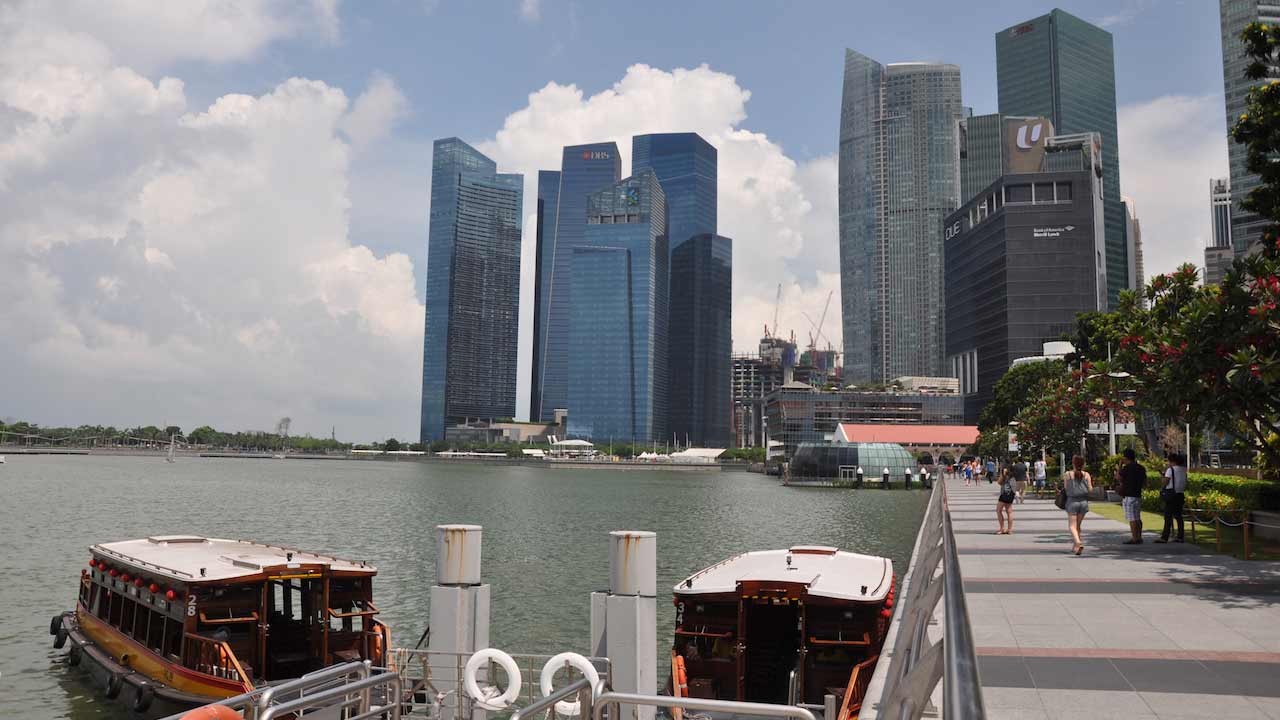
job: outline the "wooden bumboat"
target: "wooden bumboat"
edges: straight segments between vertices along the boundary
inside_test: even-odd
[[[147,715],[171,714],[249,691],[260,686],[294,678],[332,664],[361,660],[383,665],[390,642],[389,628],[378,620],[372,600],[372,581],[377,569],[363,562],[249,541],[173,535],[93,545],[87,569],[82,569],[76,609],[53,617],[50,629],[58,649],[70,643],[67,664],[83,669],[103,690],[105,695]]]
[[[890,559],[851,553],[824,546],[798,546],[789,549],[742,553],[690,575],[673,589],[676,614],[672,655],[672,695],[701,698],[785,704],[808,703],[822,706],[826,694],[836,695],[840,709],[839,720],[857,717],[892,615],[895,577]]]

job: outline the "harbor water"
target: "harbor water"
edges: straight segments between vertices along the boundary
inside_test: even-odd
[[[47,632],[50,616],[73,607],[80,570],[87,566],[89,544],[161,534],[195,534],[287,544],[371,562],[379,568],[373,594],[397,646],[414,645],[427,625],[428,593],[434,578],[434,526],[451,522],[483,524],[483,576],[492,586],[492,641],[508,651],[547,653],[587,650],[590,592],[608,587],[608,533],[619,528],[657,532],[659,658],[667,653],[674,614],[668,591],[687,574],[741,551],[818,543],[892,558],[898,573],[904,572],[927,496],[924,490],[785,488],[775,478],[743,472],[540,468],[448,462],[262,460],[141,457],[10,455],[0,470],[0,609],[0,717],[49,718],[124,718],[128,715],[68,671]]]

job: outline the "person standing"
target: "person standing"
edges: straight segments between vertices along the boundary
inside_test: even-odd
[[[973,472],[972,464],[968,462],[964,462],[962,465],[962,470],[965,486],[969,486],[971,483]]]
[[[1186,459],[1179,453],[1168,454],[1169,465],[1164,474],[1164,485],[1161,492],[1164,520],[1161,537],[1153,542],[1160,543],[1168,543],[1175,520],[1177,527],[1175,542],[1184,543],[1184,527],[1183,510],[1185,502],[1185,493],[1187,482]]]
[[[1024,503],[1024,495],[1028,480],[1028,471],[1025,463],[1019,456],[1015,461],[1010,470],[1013,479],[1017,502]]]
[[[1034,466],[1034,474],[1035,486],[1038,491],[1043,491],[1047,484],[1047,466],[1045,460],[1042,458],[1035,461]]]
[[[1125,448],[1123,455],[1126,461],[1117,472],[1116,477],[1120,484],[1120,491],[1125,518],[1129,523],[1132,537],[1123,544],[1142,544],[1141,496],[1146,482],[1146,470],[1140,463],[1136,462],[1136,454],[1132,448]]]
[[[996,534],[1011,535],[1013,528],[1012,504],[1016,498],[1016,493],[1011,473],[1007,467],[1002,474],[999,487],[1000,491],[997,501],[996,511],[997,511],[998,530]]]
[[[986,478],[989,484],[994,483],[995,480],[996,466],[994,459],[988,458],[985,465],[986,473]]]
[[[1073,554],[1080,556],[1084,547],[1082,540],[1082,522],[1089,509],[1088,497],[1093,488],[1091,475],[1083,470],[1084,458],[1077,455],[1072,458],[1073,470],[1065,472],[1062,476],[1063,490],[1067,496],[1064,508],[1067,514],[1069,529],[1073,539]]]

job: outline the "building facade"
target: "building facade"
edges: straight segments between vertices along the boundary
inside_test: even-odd
[[[717,234],[717,175],[718,151],[696,133],[669,133],[634,136],[632,142],[632,174],[651,169],[660,182],[666,199],[670,273],[668,326],[670,333],[668,430],[676,443],[725,447],[730,440],[731,411],[731,312],[732,242]]]
[[[570,277],[573,300],[570,308],[568,355],[568,434],[571,438],[638,443],[660,442],[667,439],[668,395],[667,381],[668,260],[665,195],[655,174],[649,170],[642,171],[589,195],[582,242],[573,250]]]
[[[1205,267],[1204,282],[1208,285],[1221,283],[1234,258],[1234,248],[1232,240],[1233,200],[1229,178],[1218,178],[1210,180],[1210,202],[1212,234],[1209,245],[1205,250]]]
[[[570,314],[573,307],[570,278],[574,248],[584,245],[587,220],[587,199],[590,194],[618,182],[621,176],[621,160],[616,144],[611,142],[564,147],[560,173],[539,174],[539,197],[537,226],[541,229],[537,242],[538,291],[535,296],[534,362],[531,382],[530,420],[553,421],[556,410],[568,407],[569,372],[569,336]]]
[[[494,162],[456,137],[434,141],[429,229],[420,437],[424,444],[444,438],[445,426],[471,418],[512,418],[515,414],[516,359],[514,349],[518,344],[523,175],[498,173]]]
[[[1043,158],[1044,140],[1055,134],[1052,122],[1045,117],[1010,116],[995,114],[968,117],[960,122],[958,151],[961,182],[960,202],[964,203],[976,196],[1003,175],[1014,172],[1034,172],[1040,169]]]
[[[1143,254],[1141,224],[1136,214],[1136,205],[1130,197],[1122,197],[1122,203],[1126,213],[1126,223],[1125,230],[1127,245],[1128,273],[1127,287],[1138,291],[1140,305],[1145,306],[1145,299],[1142,294],[1145,283],[1145,274]]]
[[[1005,175],[948,217],[946,233],[947,316],[946,353],[951,375],[959,379],[966,423],[975,425],[996,384],[1017,358],[1040,355],[1044,343],[1073,332],[1078,313],[1103,309],[1107,302],[1103,179],[1093,138],[1088,135],[1047,139],[1044,150],[1044,167],[1054,170]]]
[[[926,63],[883,64],[852,50],[846,50],[840,127],[838,187],[841,294],[846,382],[881,382],[898,375],[940,375],[943,330],[942,221],[959,203],[960,183],[957,166],[957,126],[963,115],[958,66]]]
[[[997,83],[999,112],[1006,114],[1043,116],[1050,119],[1057,135],[1100,133],[1102,154],[1108,307],[1115,308],[1121,290],[1128,287],[1129,272],[1128,245],[1125,235],[1126,214],[1119,195],[1120,182],[1113,40],[1110,32],[1055,8],[1050,13],[1009,27],[996,34]]]
[[[1253,86],[1280,76],[1280,69],[1273,68],[1266,79],[1254,81],[1245,77],[1245,71],[1249,64],[1240,35],[1249,23],[1258,22],[1280,25],[1280,4],[1266,0],[1219,0],[1226,125],[1229,131],[1247,107],[1247,93]],[[1241,203],[1260,182],[1258,176],[1248,171],[1246,147],[1228,138],[1229,184],[1232,200],[1232,244],[1236,256],[1245,254],[1260,241],[1262,232],[1268,224],[1265,220],[1242,209]]]
[[[714,233],[690,237],[671,253],[668,333],[669,337],[669,430],[677,443],[703,447],[728,447],[731,441],[732,393],[731,361],[732,349],[732,241]]]

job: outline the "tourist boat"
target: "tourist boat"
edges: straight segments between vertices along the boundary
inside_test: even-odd
[[[82,569],[76,609],[53,617],[50,629],[56,649],[70,643],[67,664],[84,669],[109,698],[123,702],[137,712],[155,716],[171,714],[250,691],[256,687],[298,677],[331,664],[362,660],[384,665],[391,639],[372,602],[372,582],[377,570],[368,563],[255,542],[170,534],[91,546],[87,569]]]
[[[787,704],[804,703],[823,705],[825,694],[835,695],[841,709],[839,720],[857,717],[892,615],[895,577],[890,559],[852,553],[825,546],[798,546],[785,550],[756,551],[736,555],[691,575],[674,588],[676,615],[672,656],[672,695],[701,698]]]

